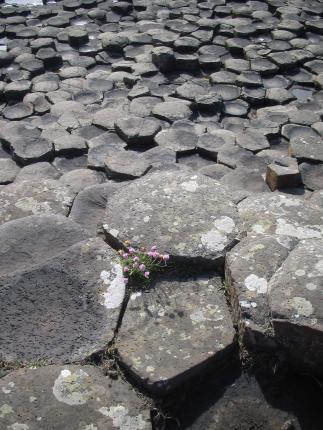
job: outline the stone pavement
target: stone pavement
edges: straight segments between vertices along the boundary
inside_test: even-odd
[[[0,9],[0,430],[124,430],[161,429],[182,428],[224,430],[288,430],[305,428],[297,409],[276,407],[261,392],[261,388],[238,378],[215,399],[209,392],[208,412],[200,410],[196,399],[193,422],[184,424],[167,414],[176,405],[185,410],[185,395],[222,372],[230,372],[238,362],[244,368],[246,356],[288,366],[297,374],[309,374],[315,381],[323,377],[323,4],[321,0],[189,0],[66,0],[60,1],[5,0]],[[157,245],[161,252],[170,254],[171,270],[161,273],[148,290],[133,292],[125,284],[117,252],[127,240],[137,247]]]

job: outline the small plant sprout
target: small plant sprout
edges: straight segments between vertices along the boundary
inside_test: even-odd
[[[169,254],[159,254],[156,246],[152,246],[148,252],[145,248],[138,249],[131,247],[129,241],[125,242],[126,249],[117,251],[119,252],[121,264],[123,269],[124,281],[127,285],[130,281],[132,285],[137,286],[142,285],[146,287],[150,284],[152,273],[161,270],[166,267],[169,259]]]

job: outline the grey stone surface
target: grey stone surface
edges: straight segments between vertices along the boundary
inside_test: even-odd
[[[0,384],[1,390],[0,398],[2,422],[7,428],[18,428],[32,430],[50,428],[54,430],[60,430],[67,427],[71,430],[87,429],[110,430],[125,428],[136,430],[147,430],[151,428],[148,409],[144,407],[143,402],[129,385],[121,380],[115,381],[105,377],[100,369],[89,365],[84,366],[76,365],[57,366],[53,365],[36,369],[21,369],[13,372],[1,380]]]
[[[124,180],[129,180],[138,178],[145,175],[151,168],[151,164],[142,155],[132,151],[120,151],[114,155],[108,155],[105,159],[104,163],[105,171],[109,179]]]
[[[152,114],[158,118],[165,120],[172,123],[177,120],[190,119],[192,116],[192,112],[190,108],[190,104],[182,101],[165,101],[167,102],[157,104],[152,110]]]
[[[66,186],[72,188],[73,192],[78,193],[87,187],[93,185],[101,183],[105,181],[105,176],[103,173],[94,171],[89,169],[76,169],[69,172],[64,173],[59,179],[60,182]]]
[[[80,136],[72,135],[59,137],[53,140],[55,151],[56,154],[61,155],[73,155],[85,153],[87,149],[86,140]]]
[[[163,148],[170,149],[178,154],[183,153],[190,153],[195,150],[197,145],[198,137],[194,131],[184,129],[176,128],[171,128],[162,130],[154,137],[154,142],[158,145]]]
[[[0,185],[5,185],[10,183],[13,182],[20,169],[19,168],[15,162],[9,159],[5,158],[0,158]]]
[[[129,117],[121,119],[115,122],[115,127],[116,131],[122,139],[126,141],[129,146],[147,146],[152,145],[154,136],[160,131],[161,127],[159,121],[152,118]]]
[[[323,164],[313,164],[304,162],[300,164],[300,172],[303,184],[308,188],[311,190],[318,190],[323,189]]]
[[[92,185],[85,188],[77,195],[73,203],[69,218],[79,224],[93,235],[96,235],[98,228],[102,223],[107,204],[110,196],[122,186],[122,183],[116,183],[109,181],[102,184]]]
[[[195,278],[172,278],[158,281],[151,291],[135,293],[130,296],[123,322],[118,338],[117,347],[121,361],[146,389],[154,393],[165,395],[184,382],[188,382],[193,375],[200,374],[215,362],[222,363],[231,352],[235,344],[235,334],[221,285],[221,279],[217,276],[211,278],[204,276]]]
[[[318,374],[322,374],[321,359],[323,350],[322,317],[322,301],[321,297],[322,285],[323,243],[321,238],[301,241],[290,254],[281,267],[272,278],[269,284],[269,297],[276,340],[288,351],[290,361],[301,368],[309,369]]]
[[[242,239],[240,243],[226,255],[225,268],[226,287],[230,298],[235,323],[239,328],[240,335],[243,342],[249,346],[263,346],[273,344],[273,332],[271,324],[271,317],[268,299],[268,286],[270,279],[286,258],[290,250],[280,243],[279,237],[260,234],[251,234]]]
[[[75,194],[72,190],[55,180],[45,179],[40,182],[39,180],[27,181],[21,181],[4,186],[0,186],[0,223],[2,223],[30,215],[34,215],[44,213],[53,213],[67,215],[72,204]]]
[[[161,252],[169,252],[173,258],[190,262],[219,263],[222,259],[226,251],[234,245],[239,235],[239,219],[235,205],[226,191],[212,179],[205,176],[183,171],[172,172],[165,171],[150,174],[128,186],[121,189],[117,195],[113,195],[107,208],[104,227],[108,241],[120,243],[128,240],[135,246],[151,246],[156,243],[159,247]]]
[[[25,270],[52,258],[64,251],[72,245],[89,237],[88,233],[77,224],[61,215],[49,214],[44,214],[40,215],[33,215],[8,222],[0,226],[0,275],[4,276],[21,270]]]
[[[121,266],[116,261],[116,253],[100,239],[90,239],[71,246],[64,252],[27,270],[21,270],[0,278],[1,289],[1,315],[0,356],[2,360],[9,362],[21,361],[26,362],[41,360],[56,363],[68,362],[84,359],[94,353],[103,350],[113,338],[125,290]]]
[[[298,137],[292,138],[289,144],[289,155],[293,156],[299,161],[319,162],[323,163],[323,152],[322,139],[318,136],[307,136],[303,137],[302,136]]]
[[[54,166],[47,162],[37,162],[39,163],[34,163],[30,165],[24,166],[19,172],[16,177],[15,182],[22,181],[31,181],[47,179],[52,179],[54,180],[60,178],[61,174]]]
[[[242,229],[252,233],[257,233],[275,235],[281,236],[281,240],[288,244],[293,239],[300,239],[320,238],[323,234],[322,216],[320,207],[315,204],[312,204],[308,201],[306,205],[301,197],[278,193],[272,195],[262,194],[251,196],[242,201],[238,206],[239,214],[243,223]]]

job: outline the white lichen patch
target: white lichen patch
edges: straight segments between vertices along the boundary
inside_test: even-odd
[[[302,276],[304,276],[306,274],[305,270],[301,269],[299,269],[295,271],[295,275],[299,277]]]
[[[256,292],[259,294],[263,294],[267,293],[267,287],[268,289],[267,280],[264,278],[258,277],[258,276],[254,274],[250,274],[252,275],[247,276],[244,281],[244,284],[249,291]]]
[[[122,268],[120,264],[113,264],[111,271],[102,271],[100,275],[100,279],[104,282],[105,285],[108,285],[107,290],[102,294],[103,300],[103,305],[108,309],[115,309],[119,307],[122,303],[124,298],[125,290],[125,285]]]
[[[235,227],[235,224],[231,217],[223,216],[213,221],[214,228],[210,230],[206,233],[201,235],[201,242],[208,250],[213,251],[221,251],[227,246],[228,242],[228,234],[232,233]]]
[[[113,427],[120,430],[141,430],[145,428],[146,424],[141,414],[136,416],[132,416],[128,415],[129,410],[122,405],[118,405],[116,406],[112,406],[108,408],[106,407],[102,407],[98,410],[102,415],[106,416],[112,419]]]
[[[292,300],[292,305],[295,310],[297,315],[301,316],[308,317],[313,313],[313,307],[311,303],[307,300],[301,297],[294,297]]]
[[[0,418],[4,418],[5,416],[10,414],[13,413],[13,409],[10,405],[6,404],[3,404],[0,408]]]
[[[53,394],[57,400],[71,406],[76,405],[81,405],[86,403],[89,398],[91,394],[90,386],[89,382],[89,375],[81,369],[79,369],[73,373],[67,369],[63,369],[58,378],[55,380],[53,388]]]
[[[196,192],[199,186],[197,182],[193,180],[192,180],[185,182],[181,183],[181,187],[186,191],[191,192]]]
[[[277,218],[277,224],[275,233],[278,235],[295,237],[301,240],[302,239],[321,238],[322,234],[323,226],[300,226],[296,224],[292,224],[281,218]]]

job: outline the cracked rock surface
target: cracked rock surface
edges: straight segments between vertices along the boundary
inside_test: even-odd
[[[322,315],[323,265],[323,4],[321,0],[189,0],[4,0],[0,5],[0,430],[107,430],[172,430],[180,428],[230,430],[322,430],[322,393],[313,386],[322,379],[323,339]],[[171,255],[166,270],[161,271],[149,287],[141,289],[125,281],[118,252],[128,241],[136,248],[156,246],[161,253]],[[292,379],[295,389],[284,391]],[[299,393],[308,392],[308,402]],[[241,374],[248,369],[249,381]],[[268,384],[274,390],[268,397]]]

